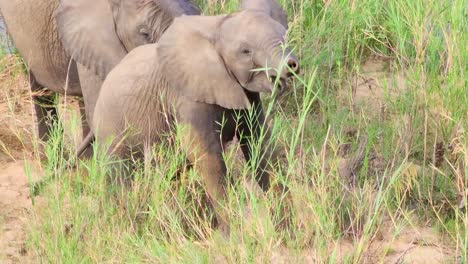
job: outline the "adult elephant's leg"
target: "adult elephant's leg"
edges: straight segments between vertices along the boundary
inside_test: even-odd
[[[85,138],[88,134],[90,131],[90,125],[87,119],[85,107],[84,101],[83,101],[81,97],[79,100],[79,106],[81,118],[82,132],[82,138]]]
[[[79,64],[77,65],[78,69],[79,77],[83,96],[83,100],[85,108],[86,118],[88,124],[92,124],[93,116],[94,111],[99,94],[103,81],[102,79],[93,72],[89,70],[85,67]]]
[[[82,141],[86,141],[87,136],[91,133],[91,129],[90,124],[88,121],[88,118],[86,113],[86,109],[83,98],[80,98],[79,103],[82,131]],[[91,144],[90,142],[88,145],[82,152],[79,149],[78,152],[80,152],[80,157],[86,157],[88,158],[93,156],[93,149],[92,142],[94,142],[94,139],[91,139]]]
[[[78,71],[83,97],[85,120],[82,124],[83,124],[83,137],[86,137],[90,130],[87,124],[92,124],[93,116],[94,111],[99,94],[99,92],[103,82],[103,80],[91,71],[85,67],[79,64],[77,64]],[[88,157],[92,156],[92,148],[91,143],[83,153],[84,157]]]
[[[58,114],[56,106],[55,99],[56,95],[35,95],[35,93],[39,93],[45,88],[38,83],[33,73],[31,71],[29,74],[30,86],[33,96],[32,95],[34,106],[35,114],[37,119],[38,131],[38,136],[41,141],[46,142],[50,139],[54,126],[59,122],[58,118]]]

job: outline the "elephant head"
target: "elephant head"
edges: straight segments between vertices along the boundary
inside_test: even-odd
[[[66,50],[74,60],[93,71],[100,77],[104,79],[112,68],[131,50],[138,46],[156,42],[175,17],[183,15],[196,15],[200,12],[187,0],[61,0],[55,14],[60,38]]]
[[[198,15],[199,11],[192,6],[188,1],[148,0],[109,0],[115,23],[116,32],[124,47],[129,51],[140,45],[151,43],[155,43],[172,22],[174,17],[182,15]]]
[[[234,14],[209,17],[205,16],[184,16],[175,19],[173,24],[159,40],[158,55],[168,82],[184,96],[195,101],[218,105],[230,109],[241,109],[250,108],[250,102],[245,91],[256,92],[273,92],[275,80],[280,80],[278,89],[286,89],[286,79],[299,70],[299,65],[297,60],[290,50],[284,47],[285,27],[273,18],[267,10],[258,8],[252,9],[248,8]]]

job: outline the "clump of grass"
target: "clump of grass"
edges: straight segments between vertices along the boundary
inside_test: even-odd
[[[110,159],[97,149],[92,159],[80,162],[77,169],[68,169],[67,164],[74,159],[72,145],[64,142],[63,131],[77,131],[77,118],[64,128],[58,127],[46,149],[49,162],[43,165],[45,177],[50,180],[41,193],[48,205],[37,209],[31,221],[30,246],[43,261],[52,262],[264,262],[285,261],[362,263],[402,260],[411,255],[411,246],[419,244],[444,250],[443,259],[448,262],[460,261],[466,264],[468,243],[466,198],[467,192],[466,164],[468,156],[465,132],[467,116],[466,65],[466,8],[462,0],[428,3],[420,1],[282,1],[290,16],[290,29],[288,40],[300,58],[303,73],[295,79],[292,90],[277,101],[265,98],[264,103],[271,122],[274,141],[284,154],[280,167],[274,169],[274,182],[289,186],[288,197],[279,197],[272,192],[262,194],[251,184],[254,164],[241,163],[236,146],[226,152],[229,174],[237,183],[229,187],[226,207],[231,220],[231,236],[227,239],[217,230],[213,211],[209,205],[199,176],[191,170],[184,170],[185,160],[176,145],[156,146],[153,152],[154,165],[137,167],[132,183],[128,187],[108,180]],[[389,83],[370,88],[384,90],[382,111],[378,114],[355,102],[356,79],[363,74],[362,67],[370,56],[380,58],[386,76],[401,75],[403,79],[397,93],[389,93]],[[235,11],[239,1],[198,1],[206,15]],[[351,180],[343,177],[342,169],[358,150],[363,150],[362,162],[350,170]],[[395,246],[404,239],[399,235],[415,228],[414,240],[405,242],[410,246],[402,249]],[[275,221],[285,217],[284,205],[290,201],[291,205],[287,211],[288,226],[280,231],[275,226]],[[440,239],[431,239],[421,235],[429,225]],[[350,99],[344,103],[339,96],[343,93]],[[366,145],[360,146],[361,138],[367,138]]]

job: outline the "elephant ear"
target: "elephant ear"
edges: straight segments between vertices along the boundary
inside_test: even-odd
[[[75,60],[104,79],[107,75],[120,61],[127,53],[116,33],[112,12],[108,0],[61,0],[55,14],[59,35],[66,51]]]
[[[205,34],[207,32],[215,32],[211,26],[206,26],[206,20],[215,20],[219,21],[219,18],[205,18],[198,16],[184,16],[175,19],[173,23],[159,41],[158,53],[163,73],[169,85],[170,89],[174,89],[182,96],[194,101],[210,104],[215,104],[228,109],[246,109],[250,108],[250,103],[241,85],[231,76],[226,67],[222,58],[218,53],[212,41],[212,36]]]
[[[276,0],[243,0],[241,8],[244,10],[251,10],[260,11],[265,13],[281,24],[287,29],[288,29],[288,23],[287,14],[284,9],[280,6]]]

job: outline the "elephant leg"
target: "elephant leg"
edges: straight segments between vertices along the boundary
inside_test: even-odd
[[[85,138],[87,134],[91,131],[89,122],[88,121],[86,115],[85,105],[83,100],[79,100],[79,106],[81,119],[82,133],[82,137]]]
[[[278,201],[277,208],[281,215],[274,217],[277,227],[283,229],[289,227],[291,222],[292,202],[288,187],[282,184],[278,183],[271,187],[271,176],[270,174],[279,163],[280,153],[274,142],[271,142],[271,133],[267,127],[262,109],[259,104],[254,107],[255,112],[253,116],[245,113],[241,119],[241,123],[239,127],[240,139],[241,148],[245,158],[248,163],[256,162],[256,180],[264,192],[272,192],[274,199]],[[253,150],[259,148],[258,153],[253,153]],[[274,216],[277,212],[272,212]]]
[[[86,116],[86,120],[87,124],[92,124],[94,111],[99,94],[103,81],[101,78],[85,67],[80,64],[77,65],[79,76],[83,97],[83,101],[85,110],[84,111]]]
[[[83,97],[80,107],[82,118],[82,123],[83,139],[90,131],[90,126],[92,123],[93,118],[94,110],[99,94],[99,92],[103,82],[98,76],[83,66],[79,64],[77,64],[78,71]],[[84,157],[91,157],[93,154],[93,149],[90,143],[83,153]]]
[[[238,130],[240,146],[245,158],[248,163],[257,162],[256,173],[256,180],[264,192],[269,191],[270,183],[269,165],[272,165],[276,163],[278,158],[276,147],[270,142],[270,132],[266,126],[263,111],[260,105],[254,105],[254,114],[244,113],[240,121],[239,130]],[[253,153],[254,150],[259,148],[258,153]],[[258,143],[261,139],[262,142]]]
[[[227,213],[224,207],[226,196],[226,166],[223,159],[221,143],[219,141],[219,133],[212,131],[208,131],[204,129],[198,129],[196,126],[188,125],[182,136],[181,141],[183,150],[187,153],[187,157],[195,170],[202,178],[209,197],[215,210],[217,221],[221,230],[227,235],[229,232],[229,224]]]
[[[55,95],[33,95],[33,99],[35,114],[37,119],[38,129],[38,136],[41,141],[46,142],[50,139],[54,126],[59,122],[57,109],[55,103]],[[44,87],[38,83],[34,76],[30,71],[29,76],[31,90],[33,93],[41,91]]]
[[[82,138],[83,140],[81,144],[85,141],[87,136],[91,131],[90,125],[86,116],[86,111],[85,106],[83,100],[79,100],[79,104],[81,120],[82,132]],[[79,148],[78,152],[80,152],[80,157],[83,156],[81,157],[89,158],[93,156],[93,148],[92,144],[93,140],[81,151],[81,145]]]

